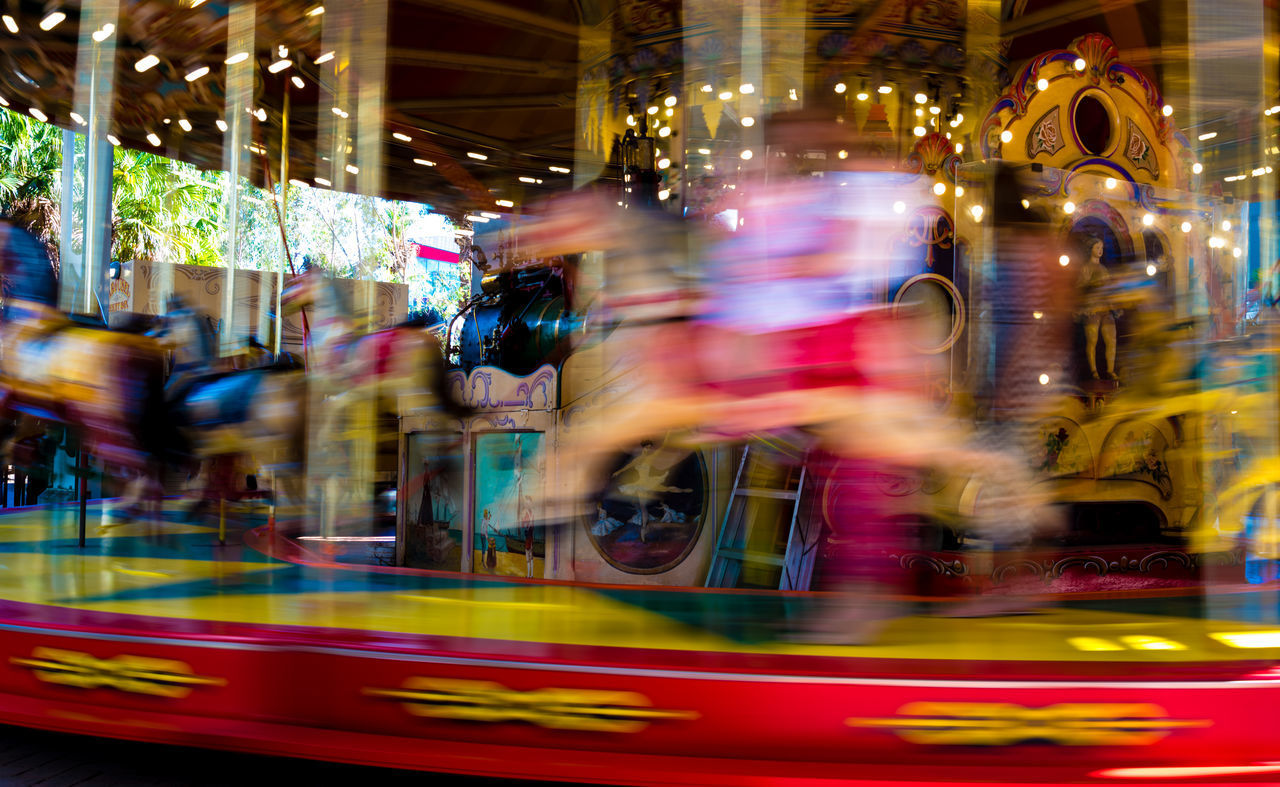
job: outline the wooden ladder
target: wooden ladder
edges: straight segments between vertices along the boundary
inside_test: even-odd
[[[706,582],[707,587],[775,587],[785,590],[807,590],[810,584],[821,524],[812,516],[800,518],[801,500],[805,498],[807,470],[804,464],[788,462],[775,450],[757,440],[744,446],[728,507],[725,513]]]

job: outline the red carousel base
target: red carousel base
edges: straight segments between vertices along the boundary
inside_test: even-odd
[[[0,584],[0,721],[65,731],[339,761],[506,777],[635,784],[952,784],[970,782],[1078,784],[1273,782],[1280,778],[1280,749],[1271,730],[1271,704],[1280,700],[1280,632],[1274,624],[1241,622],[1275,613],[1276,588],[1193,599],[1197,604],[1139,610],[1057,607],[1017,617],[959,620],[921,615],[896,618],[870,646],[784,645],[771,632],[780,619],[811,610],[812,595],[579,585],[282,562],[259,554],[236,539],[219,548],[207,528],[121,529],[73,549],[64,525],[6,518],[0,561],[13,578]],[[61,538],[17,540],[11,534],[39,530]]]

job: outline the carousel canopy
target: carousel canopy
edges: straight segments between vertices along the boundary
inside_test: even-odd
[[[3,5],[0,95],[9,107],[74,131],[84,131],[96,116],[116,143],[165,155],[209,169],[228,169],[227,94],[238,95],[236,67],[251,94],[239,140],[248,152],[240,171],[259,185],[280,180],[287,149],[287,178],[296,181],[425,202],[454,215],[487,207],[499,200],[523,201],[537,192],[570,186],[574,161],[575,97],[581,24],[594,22],[580,3],[551,0],[387,0],[361,4],[320,0],[259,0],[241,5],[215,0],[8,0]],[[115,95],[109,108],[86,109],[95,58]],[[381,155],[379,173],[356,180],[361,163]]]

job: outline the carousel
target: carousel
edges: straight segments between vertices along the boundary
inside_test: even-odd
[[[1154,80],[1106,36],[1091,32],[1030,58],[1001,83],[1008,53],[981,41],[981,21],[946,3],[887,8],[863,19],[845,2],[809,3],[809,24],[767,26],[759,3],[725,21],[720,4],[621,3],[610,12],[382,2],[385,41],[369,44],[363,12],[275,3],[184,9],[214,26],[157,22],[151,0],[113,3],[120,35],[105,34],[107,4],[88,3],[75,21],[92,47],[168,46],[168,62],[121,78],[189,83],[191,37],[210,36],[227,71],[217,86],[230,173],[268,184],[303,178],[366,194],[436,199],[458,219],[461,260],[474,270],[469,296],[446,321],[406,322],[404,285],[335,279],[292,258],[284,197],[278,211],[284,258],[274,274],[144,262],[107,266],[90,238],[57,279],[29,234],[4,224],[5,305],[0,366],[7,448],[47,433],[69,493],[0,511],[0,721],[119,738],[497,777],[638,784],[923,783],[1150,783],[1157,779],[1267,783],[1280,768],[1266,721],[1280,647],[1275,611],[1272,318],[1252,285],[1258,269],[1247,204],[1199,183],[1203,169]],[[858,134],[856,150],[837,134],[788,143],[806,181],[779,203],[867,207],[856,249],[833,250],[820,231],[796,258],[865,261],[854,349],[787,324],[809,353],[783,369],[747,352],[733,369],[712,363],[724,340],[700,318],[741,288],[761,204],[751,160],[781,158],[764,125],[803,106]],[[856,643],[789,638],[796,625],[836,610],[852,532],[860,565],[895,611]],[[495,106],[517,114],[549,102],[554,126],[502,140],[480,115],[489,99],[434,95],[396,67],[509,79]],[[483,53],[414,48],[401,30],[460,20],[466,30],[521,30]],[[1012,535],[1011,478],[1062,526],[1010,546]],[[53,78],[8,94],[64,123],[84,97]],[[116,140],[139,146],[151,121],[97,107]],[[562,174],[585,188],[543,209],[516,202]],[[66,69],[56,24],[48,37],[27,36],[30,61]],[[843,524],[873,498],[895,539]],[[223,149],[198,133],[174,154],[209,165]],[[546,79],[577,94],[576,113],[529,89]],[[262,359],[225,361],[251,334],[263,337]],[[900,349],[913,360],[910,375],[871,363]],[[879,162],[874,179],[841,166],[850,153]],[[159,469],[176,466],[205,483],[196,491]],[[278,76],[289,49],[304,87]],[[230,102],[236,94],[268,109],[266,121]],[[867,443],[895,460],[868,470]],[[132,333],[131,312],[157,318]],[[541,44],[556,56],[530,70]],[[1023,602],[980,612],[989,598]],[[850,384],[849,357],[868,371]],[[1034,337],[1034,352],[1003,337]]]

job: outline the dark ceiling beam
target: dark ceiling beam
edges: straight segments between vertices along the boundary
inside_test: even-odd
[[[494,111],[557,108],[572,108],[574,104],[574,96],[567,93],[550,93],[546,94],[512,95],[475,95],[463,97],[419,99],[409,99],[389,102],[390,107],[407,112],[454,111],[479,110]]]
[[[553,79],[576,79],[578,71],[576,63],[547,61],[449,51],[395,47],[387,49],[388,62],[404,65],[413,65],[456,70]]]
[[[1000,31],[1001,37],[1012,38],[1051,29],[1078,20],[1113,12],[1126,7],[1140,4],[1146,0],[1070,0],[1063,3],[1003,22]]]
[[[446,11],[459,15],[524,31],[534,30],[543,35],[576,42],[579,36],[579,29],[577,24],[546,16],[489,0],[411,0],[413,4],[428,8]]]

